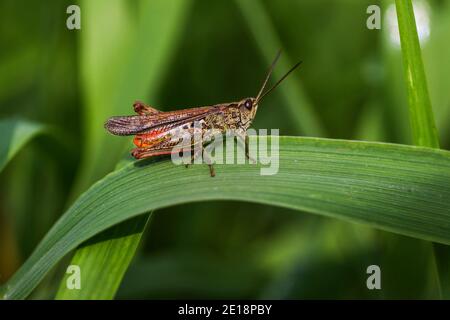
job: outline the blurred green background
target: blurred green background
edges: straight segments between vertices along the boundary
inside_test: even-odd
[[[4,282],[21,264],[65,209],[93,183],[112,170],[120,159],[129,157],[130,139],[110,136],[103,128],[104,121],[111,115],[132,114],[133,100],[142,100],[162,110],[171,110],[237,100],[243,97],[256,95],[269,64],[279,48],[284,52],[276,72],[278,78],[293,63],[303,59],[303,65],[273,94],[264,101],[254,122],[254,128],[279,128],[282,135],[302,135],[411,144],[400,48],[393,2],[369,0],[307,0],[261,1],[151,0],[145,1],[95,0],[74,2],[81,7],[81,30],[68,30],[66,9],[73,1],[31,1],[3,0],[0,5],[0,118],[24,118],[48,125],[59,138],[39,137],[22,150],[0,175],[0,283]],[[208,202],[173,207],[155,212],[136,255],[119,289],[117,298],[437,298],[439,294],[435,263],[429,243],[331,219],[269,206],[235,202]],[[450,149],[450,91],[448,87],[450,75],[450,0],[414,1],[429,88],[442,148]],[[57,269],[34,293],[34,298],[52,298],[60,280],[60,273]],[[382,290],[369,291],[366,286],[366,267],[372,264],[380,265],[382,272]],[[382,30],[368,30],[366,8],[372,4],[381,6]]]

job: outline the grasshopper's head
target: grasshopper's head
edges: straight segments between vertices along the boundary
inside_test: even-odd
[[[241,100],[238,105],[239,108],[241,121],[244,126],[247,125],[249,126],[254,118],[255,117],[258,106],[256,102],[256,98],[250,97]]]

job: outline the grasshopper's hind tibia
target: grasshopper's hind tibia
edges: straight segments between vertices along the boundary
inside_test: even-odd
[[[166,155],[170,155],[174,153],[178,153],[180,151],[174,151],[173,148],[166,148],[156,149],[153,147],[148,148],[137,148],[133,149],[131,154],[134,158],[139,159],[149,158],[155,156]],[[203,153],[204,157],[207,157],[207,152],[206,154],[205,150],[203,146],[201,149],[194,152],[191,158],[191,162],[192,164],[199,155]],[[208,164],[210,172],[210,176],[213,177],[215,176],[215,171],[213,165],[209,159],[206,163]],[[188,164],[185,166],[188,167]]]
[[[190,163],[185,164],[185,167],[188,168],[189,166],[189,165],[193,164],[198,157],[202,154],[203,148],[196,148],[194,144],[191,149],[191,153],[192,153],[190,161]]]
[[[202,145],[203,157],[205,161],[207,165],[208,164],[210,172],[210,176],[213,177],[215,177],[215,171],[211,160],[208,154],[208,153]]]
[[[211,177],[215,177],[215,170],[212,164],[207,165],[209,166],[210,171],[210,175]]]
[[[172,148],[163,149],[145,148],[136,148],[132,150],[131,154],[134,158],[139,159],[149,158],[155,156],[164,155],[168,155],[173,153]]]
[[[190,163],[185,165],[186,168],[188,168],[190,164],[193,164],[198,157],[199,157],[202,153],[204,158],[208,158],[208,161],[206,162],[208,165],[210,171],[210,175],[211,177],[215,177],[215,171],[212,163],[209,162],[211,162],[204,147],[202,145],[202,148],[195,148],[193,145],[191,152],[192,152],[191,161]]]

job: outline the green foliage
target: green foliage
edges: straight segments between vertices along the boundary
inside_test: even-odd
[[[420,146],[439,147],[439,141],[433,115],[422,58],[421,50],[418,37],[415,20],[413,6],[411,0],[396,0],[396,4],[404,67],[405,79],[408,92],[411,128],[415,144]]]
[[[0,172],[6,165],[16,154],[22,148],[26,145],[27,142],[37,135],[44,131],[44,126],[32,122],[15,119],[4,119],[0,121]]]
[[[126,221],[103,232],[84,243],[76,252],[70,264],[79,266],[83,273],[83,287],[79,290],[72,290],[68,289],[66,283],[68,274],[62,279],[56,299],[110,299],[114,298],[115,294],[130,263],[136,252],[137,246],[140,241],[147,222],[150,215],[142,215]]]
[[[85,2],[84,6],[92,13],[107,9],[110,13],[101,16],[106,20],[99,20],[96,14],[88,15],[84,19],[89,31],[83,42],[84,56],[83,73],[86,80],[87,105],[86,122],[91,125],[87,128],[86,155],[84,170],[79,175],[75,191],[76,194],[104,174],[105,170],[116,162],[123,149],[118,146],[125,143],[104,134],[103,123],[112,113],[128,113],[130,109],[130,101],[138,100],[154,94],[148,87],[155,91],[158,87],[158,82],[176,44],[190,1],[139,1],[134,11],[127,7],[126,1],[117,1],[112,4],[107,1]],[[89,242],[75,253],[73,264],[82,265],[84,271],[97,281],[90,287],[86,287],[80,292],[65,290],[65,279],[62,280],[57,298],[113,298],[115,293],[137,247],[146,224],[146,220],[139,219],[131,222],[122,224],[100,235],[93,245]],[[112,14],[116,17],[115,29],[111,31],[109,20]],[[132,234],[132,236],[109,238],[119,233]],[[105,272],[109,272],[109,277],[100,277]],[[112,31],[115,36],[114,43],[110,37]],[[167,31],[163,33],[158,32],[159,28]],[[105,47],[109,48],[105,57]],[[107,270],[107,265],[113,270]],[[109,252],[114,248],[114,253]]]
[[[261,2],[253,0],[247,1],[236,1],[249,28],[256,41],[258,46],[264,57],[267,65],[269,65],[273,59],[274,53],[281,49],[284,49],[278,36],[271,23],[269,16]],[[284,84],[280,89],[284,96],[288,110],[299,127],[302,133],[313,136],[324,136],[324,131],[317,116],[300,85],[299,81],[295,81],[294,79],[290,79],[290,81]],[[277,68],[274,72],[276,76],[281,77],[285,70],[294,64],[292,59],[289,59],[285,53],[282,61],[278,64]]]
[[[25,298],[55,263],[76,246],[108,227],[132,217],[155,209],[188,202],[212,200],[241,200],[281,206],[348,220],[423,239],[450,244],[449,230],[446,223],[450,216],[450,208],[447,200],[450,195],[450,152],[431,149],[385,144],[306,138],[282,137],[280,141],[280,166],[278,174],[270,176],[261,176],[257,165],[217,165],[217,177],[211,178],[204,166],[195,166],[190,169],[175,166],[169,161],[141,161],[130,164],[99,181],[77,200],[54,226],[29,259],[6,285],[5,298]]]
[[[275,53],[281,48],[283,52],[271,84],[293,64],[302,59],[302,66],[260,105],[254,128],[279,128],[282,135],[354,139],[400,143],[449,148],[450,72],[448,37],[450,33],[450,1],[414,1],[426,9],[415,14],[425,18],[416,24],[431,31],[418,44],[409,1],[397,1],[402,46],[395,41],[395,0],[365,1],[318,0],[287,3],[280,1],[175,1],[121,0],[75,1],[81,8],[81,30],[69,31],[65,27],[67,0],[52,3],[6,0],[0,4],[0,137],[0,217],[3,240],[0,255],[0,282],[5,283],[5,264],[21,270],[2,288],[10,297],[94,299],[127,298],[428,298],[449,297],[447,245],[433,247],[430,240],[448,243],[448,152],[414,147],[301,138],[282,138],[281,172],[273,177],[260,177],[256,166],[217,166],[218,177],[209,179],[207,167],[197,166],[186,170],[161,159],[132,163],[129,156],[117,167],[117,161],[132,148],[129,138],[108,136],[102,125],[112,115],[131,114],[133,100],[142,100],[165,111],[229,101],[255,94]],[[67,290],[63,274],[69,264],[81,264],[84,280],[81,291]],[[383,273],[383,291],[375,292],[365,288],[366,266],[379,263]],[[367,5],[380,4],[383,25],[381,30],[366,29]],[[154,208],[150,226],[146,218]],[[405,83],[402,59],[408,76]],[[437,131],[433,128],[433,107]]]
[[[405,81],[408,91],[410,120],[414,143],[417,145],[439,148],[439,139],[435,124],[434,116],[428,91],[427,80],[425,74],[422,58],[421,49],[416,25],[413,5],[410,0],[404,1],[396,0],[396,5],[404,66]],[[434,247],[437,266],[441,289],[445,297],[450,297],[447,284],[450,277],[448,266],[450,262],[450,252],[447,247],[437,244]]]
[[[76,194],[84,190],[91,184],[113,168],[123,152],[124,141],[106,134],[103,125],[106,119],[114,114],[127,114],[132,110],[131,105],[136,100],[145,100],[156,92],[161,75],[165,70],[178,39],[190,1],[181,0],[171,1],[138,1],[135,8],[129,6],[127,1],[83,1],[82,5],[86,13],[83,19],[85,35],[81,38],[81,53],[82,58],[81,71],[83,82],[83,89],[86,98],[85,109],[86,136],[83,164],[75,190]],[[114,23],[110,24],[113,16]],[[158,30],[165,30],[164,34]]]
[[[123,222],[97,235],[84,243],[77,249],[70,264],[80,266],[84,273],[83,281],[91,285],[85,286],[80,290],[72,290],[68,289],[66,283],[68,274],[62,279],[55,299],[113,299],[122,280],[135,254],[151,215],[151,214],[136,217]],[[116,169],[121,168],[132,161],[125,159],[117,165]]]

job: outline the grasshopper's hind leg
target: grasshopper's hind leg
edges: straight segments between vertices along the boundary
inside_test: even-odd
[[[187,167],[188,169],[189,165],[193,164],[198,157],[199,157],[202,152],[202,149],[200,148],[196,148],[198,149],[197,151],[194,145],[191,150],[192,154],[190,163],[186,164],[185,165],[186,169]]]
[[[210,171],[210,175],[211,177],[215,177],[215,170],[212,164],[207,165],[209,166]]]
[[[163,155],[169,155],[173,153],[173,152],[172,148],[163,148],[159,149],[149,148],[136,148],[132,150],[131,154],[134,158],[139,159],[149,158],[151,157]]]
[[[215,171],[213,166],[212,161],[209,156],[204,147],[202,147],[203,154],[203,158],[206,160],[206,164],[208,165],[210,171],[210,175],[211,177],[215,177]]]
[[[191,147],[194,151],[192,156],[191,157],[191,165],[202,153],[203,155],[203,159],[205,159],[210,171],[210,175],[211,177],[215,177],[215,171],[211,160],[208,155],[208,154],[203,146],[200,148],[195,148],[195,146]],[[190,164],[185,164],[186,168],[188,168]]]

